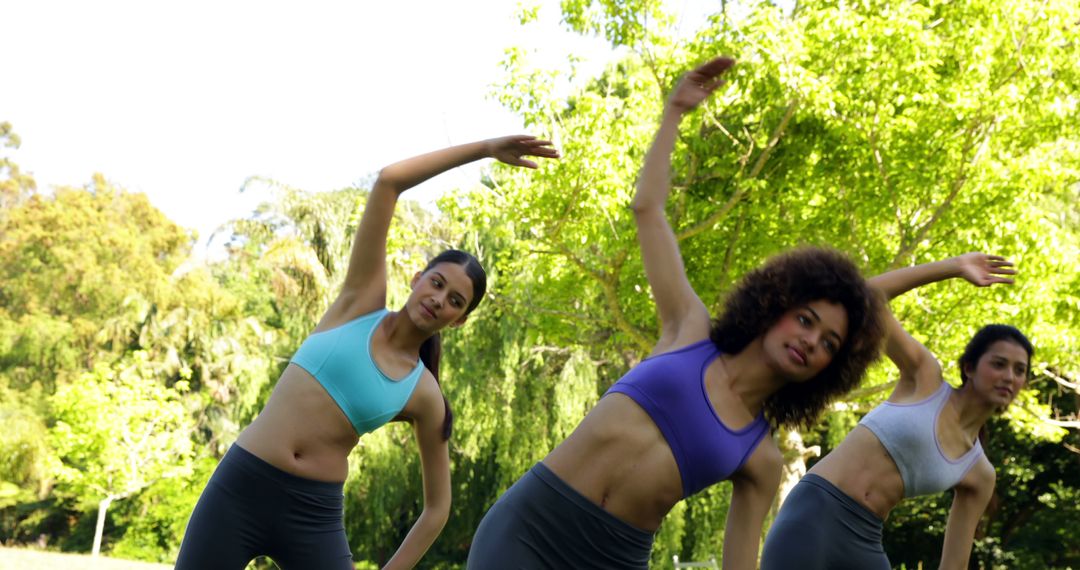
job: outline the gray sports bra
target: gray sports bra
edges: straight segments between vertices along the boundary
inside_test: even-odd
[[[900,404],[885,402],[872,410],[859,422],[875,435],[895,462],[904,484],[904,497],[911,497],[938,493],[951,488],[959,482],[983,453],[980,442],[976,440],[973,447],[959,458],[952,460],[945,456],[936,435],[937,421],[941,411],[953,390],[949,384],[942,382],[942,386],[933,394],[922,401],[908,404]]]

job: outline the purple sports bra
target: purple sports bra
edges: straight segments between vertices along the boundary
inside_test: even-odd
[[[710,338],[682,348],[646,359],[627,373],[606,392],[626,394],[646,411],[661,431],[671,449],[680,472],[685,498],[729,477],[746,461],[769,430],[769,425],[761,412],[748,426],[736,431],[729,429],[721,420],[710,402],[705,385],[705,369],[721,353]]]

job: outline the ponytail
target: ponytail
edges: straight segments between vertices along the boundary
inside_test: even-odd
[[[423,342],[419,350],[419,355],[421,360],[434,377],[438,385],[439,383],[439,366],[441,358],[442,345],[441,344],[441,335],[438,332]],[[443,394],[445,417],[443,427],[443,437],[444,441],[448,441],[452,433],[453,415],[448,401]]]
[[[474,310],[486,294],[487,280],[486,272],[478,260],[472,255],[463,251],[450,249],[442,252],[430,260],[422,272],[426,273],[440,263],[453,263],[463,267],[473,286],[473,296],[464,313],[468,315]],[[420,359],[439,384],[439,366],[442,348],[440,334],[436,333],[423,342],[419,350]],[[445,417],[443,427],[443,441],[448,441],[452,432],[453,414],[445,394],[443,394]]]

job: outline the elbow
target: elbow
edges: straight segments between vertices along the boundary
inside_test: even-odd
[[[450,511],[448,504],[446,507],[437,509],[434,512],[428,513],[429,522],[437,535],[445,527],[449,519]]]
[[[867,279],[867,285],[877,293],[881,298],[883,300],[884,310],[889,310],[887,306],[887,302],[895,298],[897,295],[896,291],[891,288],[887,280],[880,277],[879,275],[871,278]]]
[[[385,167],[380,170],[372,187],[373,189],[381,187],[395,191],[402,186],[402,176],[397,166],[393,164]]]
[[[662,205],[658,204],[653,201],[642,199],[638,196],[632,201],[630,207],[635,217],[639,219],[643,217],[647,217],[658,213],[663,214]]]
[[[448,522],[450,514],[450,502],[448,501],[425,506],[422,516],[427,524],[437,532],[441,531]]]

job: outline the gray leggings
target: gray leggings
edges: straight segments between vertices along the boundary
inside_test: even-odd
[[[467,564],[467,570],[611,569],[647,569],[654,536],[615,517],[577,492],[539,462],[499,498],[482,520],[472,542]]]
[[[844,569],[861,570],[890,569],[890,564],[882,546],[882,520],[825,479],[808,473],[795,487],[785,501],[766,538],[761,560],[761,570],[809,570]]]
[[[260,555],[269,556],[284,569],[352,569],[351,552],[343,529],[343,484],[315,481],[299,477],[280,470],[234,444],[219,464],[192,513],[175,566],[176,570],[243,570],[251,560]]]

